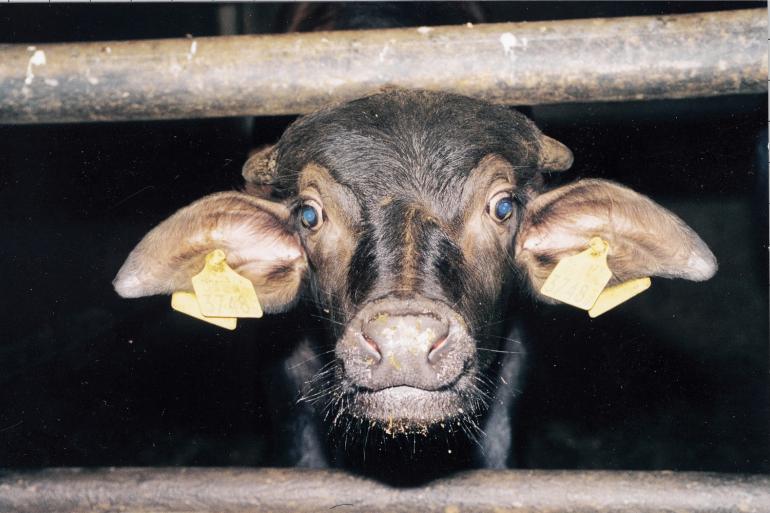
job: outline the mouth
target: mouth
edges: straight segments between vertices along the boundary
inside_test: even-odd
[[[355,393],[370,394],[396,389],[409,389],[431,393],[438,392],[451,391],[457,387],[459,382],[472,371],[473,366],[472,361],[468,360],[463,363],[462,369],[457,375],[448,382],[431,388],[422,386],[417,386],[406,383],[395,384],[374,388],[354,383],[351,386]]]
[[[393,386],[377,390],[357,388],[350,392],[349,413],[355,417],[365,418],[370,422],[379,426],[388,434],[428,434],[429,429],[436,428],[451,430],[456,423],[460,427],[461,419],[478,412],[479,405],[464,400],[464,394],[458,391],[458,385],[467,377],[461,374],[456,381],[437,390],[428,390],[406,385]]]

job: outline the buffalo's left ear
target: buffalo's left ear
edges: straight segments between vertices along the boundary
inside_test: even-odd
[[[711,278],[717,270],[717,261],[707,246],[692,229],[674,214],[642,195],[610,181],[591,179],[579,181],[540,195],[527,206],[515,243],[515,258],[520,267],[524,269],[533,289],[538,291],[559,260],[583,251],[592,237],[599,236],[610,243],[608,265],[613,274],[611,284],[641,277],[654,276],[702,281]]]

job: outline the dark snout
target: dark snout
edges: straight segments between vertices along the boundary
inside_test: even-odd
[[[338,353],[344,364],[346,377],[357,387],[366,391],[376,392],[395,387],[410,387],[426,391],[436,391],[449,387],[458,380],[475,353],[475,345],[470,341],[461,317],[444,303],[420,298],[403,300],[392,297],[367,304],[351,323],[338,348]]]

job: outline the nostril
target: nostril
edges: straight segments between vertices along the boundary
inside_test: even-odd
[[[433,352],[433,351],[438,349],[444,345],[445,345],[447,338],[448,337],[442,337],[434,342],[431,346],[429,350],[429,352]]]
[[[381,359],[382,355],[379,347],[377,343],[370,337],[363,332],[362,337],[365,343],[363,344],[366,351],[370,356],[375,357],[377,362]]]
[[[444,335],[444,337],[437,339],[431,346],[428,353],[428,361],[431,363],[435,363],[441,356],[444,352],[444,350],[447,346],[448,337]]]

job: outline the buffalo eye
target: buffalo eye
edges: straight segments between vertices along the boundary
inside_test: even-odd
[[[310,200],[306,200],[301,206],[299,210],[299,218],[302,225],[311,230],[317,230],[323,224],[322,209],[315,201]]]
[[[503,222],[510,218],[514,209],[514,202],[512,194],[509,192],[504,192],[495,195],[490,201],[488,205],[488,211],[493,218],[494,219],[499,222]]]

